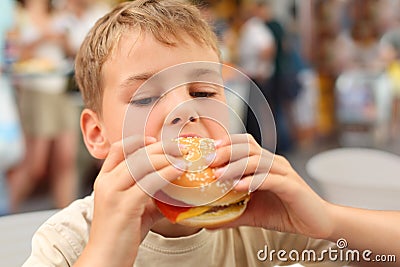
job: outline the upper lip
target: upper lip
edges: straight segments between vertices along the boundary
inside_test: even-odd
[[[178,136],[180,137],[197,137],[201,138],[202,137],[198,134],[192,133],[183,133]]]

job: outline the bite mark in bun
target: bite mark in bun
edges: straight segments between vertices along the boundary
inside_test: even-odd
[[[178,143],[184,158],[188,164],[187,169],[183,175],[162,189],[162,193],[165,197],[155,198],[156,205],[162,214],[172,222],[193,227],[213,227],[227,223],[236,219],[245,211],[250,196],[245,192],[239,192],[232,189],[233,186],[232,181],[221,181],[216,178],[214,174],[214,170],[208,167],[215,153],[215,149],[214,140],[208,138],[192,137],[181,137],[176,140]]]

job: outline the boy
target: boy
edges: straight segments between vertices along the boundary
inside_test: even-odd
[[[175,0],[139,0],[122,4],[98,21],[82,45],[76,60],[76,77],[87,107],[81,114],[81,127],[85,143],[92,156],[105,160],[94,186],[94,194],[82,200],[78,200],[46,222],[34,236],[32,254],[24,266],[176,266],[272,266],[276,264],[290,264],[291,259],[284,255],[269,257],[272,250],[296,251],[300,253],[305,249],[315,250],[316,255],[324,255],[322,250],[334,249],[334,243],[313,238],[321,238],[335,241],[342,237],[361,247],[356,238],[360,234],[355,230],[343,230],[334,218],[340,208],[325,202],[307,186],[291,167],[287,161],[264,150],[248,135],[226,136],[220,127],[198,115],[201,111],[188,105],[177,108],[181,104],[199,98],[224,102],[224,91],[219,87],[199,88],[196,83],[185,84],[160,96],[158,87],[137,93],[138,88],[156,73],[169,67],[189,62],[219,62],[218,51],[214,35],[194,7]],[[144,184],[157,174],[171,181],[182,175],[182,170],[173,166],[164,154],[161,136],[162,131],[174,131],[177,126],[184,134],[193,133],[218,140],[216,156],[213,164],[217,167],[229,162],[232,155],[232,168],[216,170],[216,175],[234,179],[233,171],[245,158],[246,164],[243,177],[237,186],[237,190],[249,190],[249,184],[253,176],[268,176],[255,192],[244,215],[222,229],[212,231],[185,227],[170,223],[160,215],[151,198],[136,182]],[[124,114],[130,106],[138,113],[123,142]],[[341,266],[345,264],[337,261],[316,261],[314,266]],[[162,181],[156,182],[152,179],[151,195],[166,185]],[[130,175],[126,162],[135,170],[135,178]],[[177,152],[171,149],[170,155],[177,158]],[[350,217],[346,212],[340,212],[345,217]],[[373,241],[376,234],[370,233]]]

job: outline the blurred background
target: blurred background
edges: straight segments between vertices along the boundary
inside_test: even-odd
[[[303,178],[319,193],[319,189],[306,167],[311,158],[322,152],[338,148],[366,148],[400,155],[400,0],[386,0],[196,0],[204,17],[213,27],[219,39],[224,63],[237,67],[251,78],[262,91],[269,103],[276,123],[277,133],[276,153],[286,156]],[[1,0],[0,33],[0,198],[0,215],[65,207],[75,199],[90,194],[101,163],[91,158],[82,141],[79,126],[79,114],[83,106],[79,91],[74,82],[73,61],[80,44],[91,26],[119,0]],[[247,130],[258,138],[259,131],[251,113],[243,112]]]

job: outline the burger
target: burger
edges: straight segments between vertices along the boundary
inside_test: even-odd
[[[215,177],[213,168],[208,167],[215,156],[215,149],[214,140],[208,138],[190,137],[181,137],[176,139],[187,166],[183,175],[169,184],[161,190],[155,199],[155,204],[163,215],[172,222],[187,226],[198,227],[213,227],[221,225],[237,219],[245,210],[250,197],[247,192],[239,192],[233,189],[235,183],[230,180],[221,181]]]

